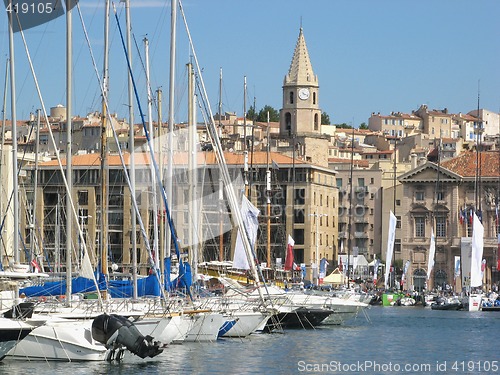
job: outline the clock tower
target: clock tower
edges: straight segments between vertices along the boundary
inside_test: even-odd
[[[314,74],[310,60],[302,28],[300,28],[299,36],[288,73],[284,78],[283,89],[283,105],[280,111],[280,136],[285,137],[301,135],[305,136],[316,134],[321,134],[321,112],[318,99],[319,87],[317,76]]]

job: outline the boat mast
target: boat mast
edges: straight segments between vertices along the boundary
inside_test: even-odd
[[[249,195],[249,189],[248,172],[249,174],[248,165],[248,161],[247,138],[247,134],[246,111],[246,101],[247,85],[246,76],[244,76],[244,96],[243,105],[244,103],[243,110],[243,122],[244,130],[243,128],[244,138],[243,146],[244,160],[244,176],[245,192],[245,196],[248,197]]]
[[[103,72],[102,112],[101,123],[101,167],[100,165],[101,179],[100,191],[101,199],[100,236],[101,272],[107,276],[108,271],[107,260],[108,256],[107,252],[108,244],[108,179],[109,168],[108,166],[107,133],[107,107],[109,88],[109,28],[110,6],[110,0],[105,0],[105,7],[104,32],[104,49]],[[103,290],[103,297],[106,297],[106,290]]]
[[[347,260],[346,264],[347,270],[347,282],[349,287],[350,281],[350,257],[352,245],[352,216],[353,212],[352,207],[353,183],[353,174],[354,152],[354,126],[352,126],[351,147],[351,152],[350,175],[350,182],[349,205],[348,228],[348,237],[347,256]]]
[[[224,242],[223,219],[222,221],[223,215],[224,204],[223,191],[223,185],[221,172],[219,170],[219,232],[219,260],[221,263],[224,259]],[[219,111],[218,132],[218,136],[220,140],[222,137],[222,89],[222,68],[220,68],[219,91]]]
[[[132,68],[132,52],[130,7],[130,0],[125,0],[126,16],[126,40],[129,65],[128,82],[128,94],[129,116],[129,150],[130,154],[129,161],[132,202],[135,198],[136,190],[135,167],[135,137],[134,114],[133,105],[134,101],[133,96],[133,85],[131,72]],[[138,262],[137,257],[137,240],[136,227],[137,215],[135,210],[131,210],[131,232],[132,254],[132,267],[133,289],[133,296],[134,300],[138,298],[137,283],[137,276],[138,272],[137,267]]]
[[[69,211],[72,204],[71,196],[73,191],[72,164],[72,89],[72,4],[73,0],[66,0],[66,51],[67,55],[66,62],[66,85],[67,89],[66,96],[66,131],[67,135],[66,152],[66,176],[68,187],[66,195],[66,282],[66,303],[71,306],[72,285],[71,281],[72,275],[72,258],[71,254],[72,248],[72,234],[73,218]]]
[[[161,142],[163,133],[162,118],[162,90],[158,88],[156,92],[157,96],[157,114],[158,118],[157,141],[156,145],[157,147],[157,152],[159,160],[158,164],[159,166],[159,177],[162,184],[164,183],[163,168],[163,153],[162,146]],[[165,223],[165,218],[164,211],[160,210],[158,214],[160,218],[159,227],[159,235],[158,254],[159,260],[163,260],[165,256],[164,246],[165,242],[165,232],[166,228]],[[161,281],[163,277],[164,266],[163,261],[159,261],[160,277]]]
[[[5,142],[5,132],[6,118],[7,96],[8,87],[9,79],[8,81],[9,73],[9,64],[10,60],[8,57],[6,60],[5,81],[3,99],[3,105],[2,112],[3,116],[2,121],[1,131],[0,138],[1,136],[0,151],[0,179],[3,175],[2,174],[4,153],[3,153]],[[0,192],[0,215],[4,218],[4,209],[3,211],[4,206],[3,193]],[[2,247],[3,249],[3,241],[0,241],[0,254],[3,254]],[[0,238],[2,237],[0,233]]]
[[[168,152],[167,163],[167,169],[166,198],[168,203],[172,202],[173,166],[173,145],[174,141],[173,136],[175,118],[174,120],[175,102],[174,103],[175,95],[175,73],[176,51],[176,28],[178,0],[171,0],[171,22],[170,45],[170,65],[169,88],[169,115],[167,140],[168,144],[167,148]],[[166,258],[171,258],[171,249],[172,235],[170,231],[166,231]]]
[[[271,238],[270,240],[271,234],[271,199],[270,201],[271,193],[271,173],[269,165],[270,153],[270,120],[269,111],[267,111],[267,141],[266,164],[266,187],[267,219],[267,249],[266,254],[267,266],[271,268]]]
[[[397,170],[397,143],[398,139],[396,134],[394,141],[394,148],[393,169],[393,212],[395,216],[396,214],[396,192]],[[392,275],[393,282],[392,286],[395,287],[396,285],[396,276],[395,255],[395,251],[393,250],[392,258],[391,261],[393,270]]]
[[[156,184],[156,174],[153,161],[150,162],[151,183],[151,192],[153,228],[153,251],[155,270],[159,270],[158,234],[158,208]],[[147,38],[144,38],[145,58],[146,82],[148,97],[148,131],[153,142],[154,142],[153,116],[152,114],[153,94],[151,89],[150,80],[149,51],[149,42]]]
[[[32,259],[36,260],[35,247],[35,243],[36,233],[35,229],[36,217],[37,199],[38,181],[38,166],[39,144],[39,133],[41,118],[41,112],[39,108],[37,111],[37,120],[35,142],[35,164],[34,168],[33,199],[31,215],[30,232],[30,251]]]
[[[189,182],[189,209],[192,223],[189,227],[189,239],[191,250],[191,254],[190,258],[192,265],[193,281],[197,280],[198,251],[199,219],[199,214],[197,202],[197,163],[196,140],[196,111],[195,102],[196,98],[195,91],[195,76],[192,63],[187,63],[188,75],[188,168],[189,172],[188,176]]]
[[[12,141],[12,160],[13,192],[13,203],[14,217],[13,226],[14,230],[13,243],[13,253],[14,263],[18,264],[20,260],[19,247],[19,237],[18,233],[19,223],[19,206],[18,187],[17,172],[18,168],[17,153],[17,127],[16,104],[15,75],[14,50],[13,29],[13,12],[9,12],[9,40],[10,74],[11,79],[10,82],[11,93]],[[9,0],[9,4],[12,10],[12,0]]]

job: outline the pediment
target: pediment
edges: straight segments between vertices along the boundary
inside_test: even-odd
[[[462,176],[455,173],[432,162],[426,162],[425,164],[417,166],[417,167],[401,175],[398,179],[401,183],[419,183],[434,182],[438,180],[445,183],[454,183],[458,184],[462,182]]]

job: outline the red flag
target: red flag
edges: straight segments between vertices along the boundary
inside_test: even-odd
[[[40,267],[35,258],[33,258],[31,262],[31,265],[34,267],[35,271],[35,272],[39,272],[41,270]]]
[[[339,259],[339,271],[341,271],[342,273],[343,269],[342,259],[340,256]]]
[[[288,242],[286,255],[285,260],[285,265],[284,267],[285,271],[290,270],[292,270],[294,262],[293,249],[293,247],[295,243],[292,237],[289,234],[288,238]]]

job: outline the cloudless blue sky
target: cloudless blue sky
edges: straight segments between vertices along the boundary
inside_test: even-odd
[[[183,5],[214,113],[218,110],[219,82],[219,68],[223,70],[223,110],[243,114],[243,79],[247,76],[247,108],[256,100],[257,110],[268,104],[277,109],[281,108],[283,79],[288,70],[298,35],[301,21],[314,72],[320,83],[319,103],[322,110],[329,114],[332,123],[367,123],[372,112],[388,113],[395,111],[410,113],[422,104],[438,109],[447,108],[453,113],[467,112],[476,108],[479,85],[481,107],[498,112],[500,107],[500,0],[263,0],[183,0]],[[132,31],[139,46],[139,52],[134,49],[133,68],[138,84],[142,105],[146,105],[144,72],[138,54],[144,56],[142,39],[147,35],[150,43],[151,84],[154,90],[161,86],[164,92],[163,113],[164,121],[168,118],[169,56],[170,30],[170,0],[131,0]],[[65,17],[26,31],[26,37],[47,109],[65,101]],[[83,116],[100,108],[99,90],[76,8],[73,15],[74,33],[74,113]],[[127,70],[115,19],[111,18],[110,102],[112,111],[127,118]],[[18,119],[26,119],[30,113],[40,107],[20,36],[15,35]],[[183,23],[180,17],[178,23],[176,106],[176,121],[186,121],[186,78],[185,65],[191,57]],[[103,0],[81,0],[80,5],[100,71],[103,57]],[[2,16],[0,23],[0,82],[3,90],[5,63],[8,53],[7,17]],[[115,2],[123,31],[125,27],[124,3]],[[6,115],[10,119],[10,104]]]

